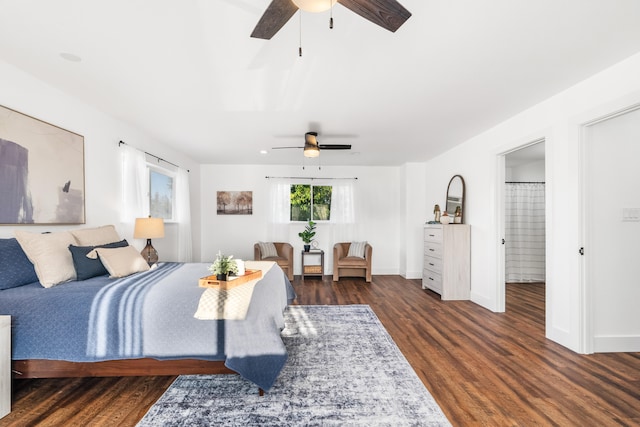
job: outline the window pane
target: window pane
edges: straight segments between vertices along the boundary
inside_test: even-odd
[[[173,177],[166,175],[154,170],[150,170],[150,216],[165,219],[173,219]]]
[[[313,186],[313,220],[327,221],[330,220],[331,201],[332,187],[330,186]]]
[[[309,221],[311,209],[310,185],[291,185],[291,206],[290,221]]]

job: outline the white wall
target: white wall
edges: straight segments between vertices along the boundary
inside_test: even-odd
[[[545,164],[544,160],[539,160],[508,168],[506,170],[506,181],[513,182],[545,182],[545,173],[544,168]]]
[[[359,225],[353,240],[367,240],[373,247],[372,269],[374,274],[398,274],[400,245],[402,237],[401,223],[403,210],[398,189],[402,187],[400,180],[400,169],[396,167],[322,167],[321,171],[309,166],[304,170],[299,166],[225,165],[203,165],[201,169],[202,207],[202,260],[211,262],[219,250],[240,259],[253,259],[253,246],[256,242],[268,240],[269,181],[265,176],[288,177],[331,177],[340,178],[355,177],[356,219]],[[253,191],[253,215],[216,215],[216,191],[242,191]],[[319,248],[325,250],[325,274],[332,274],[332,241],[330,225],[319,223],[317,229],[316,239],[319,243]],[[300,274],[300,253],[303,243],[297,235],[304,228],[303,224],[290,225],[289,241],[294,247],[294,274]],[[308,183],[311,181],[297,181],[301,183]]]
[[[399,190],[402,208],[401,236],[403,237],[400,244],[400,269],[399,274],[408,279],[418,279],[422,277],[423,261],[423,250],[416,251],[412,248],[423,247],[423,226],[425,222],[433,219],[433,215],[428,212],[427,202],[424,197],[426,184],[425,179],[426,167],[425,163],[407,163],[400,168],[401,176],[401,186]]]
[[[144,247],[145,241],[132,239],[132,228],[120,222],[121,188],[121,163],[118,142],[122,140],[138,148],[167,159],[181,166],[191,170],[192,207],[194,244],[195,257],[199,259],[199,166],[184,155],[159,144],[143,132],[123,122],[108,116],[4,62],[0,61],[0,105],[39,119],[84,136],[85,164],[85,195],[86,225],[78,226],[61,226],[57,225],[27,226],[0,225],[0,238],[13,237],[13,232],[16,227],[29,231],[56,231],[84,227],[114,224],[121,236],[140,248]],[[177,259],[176,226],[169,223],[166,228],[166,238],[152,241],[163,260]]]
[[[499,309],[501,283],[497,282],[500,232],[497,227],[497,189],[500,185],[497,155],[541,138],[545,139],[547,198],[547,309],[546,336],[576,351],[583,351],[584,345],[581,333],[581,260],[577,250],[582,246],[579,222],[580,215],[579,178],[579,124],[577,120],[591,110],[596,110],[607,104],[636,93],[640,90],[640,53],[628,59],[533,107],[473,138],[427,163],[426,196],[428,201],[435,202],[442,199],[442,193],[452,175],[461,174],[466,182],[465,222],[471,224],[472,266],[472,300],[492,310]]]

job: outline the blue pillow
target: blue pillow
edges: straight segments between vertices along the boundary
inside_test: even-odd
[[[93,259],[87,258],[87,254],[97,247],[106,248],[111,248],[124,247],[128,246],[128,242],[125,240],[121,241],[97,246],[79,246],[69,245],[69,249],[71,253],[75,270],[76,270],[77,280],[85,280],[94,277],[108,274],[99,258]]]
[[[21,286],[38,281],[33,264],[31,263],[15,238],[8,239],[0,239],[0,290],[12,288]]]

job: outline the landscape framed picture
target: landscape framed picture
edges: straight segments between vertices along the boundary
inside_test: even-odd
[[[85,224],[84,143],[84,137],[69,131],[5,107],[0,107],[0,224]]]
[[[217,215],[252,215],[252,208],[253,198],[252,191],[217,191]]]

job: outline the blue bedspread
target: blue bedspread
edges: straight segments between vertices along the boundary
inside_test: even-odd
[[[198,279],[208,275],[207,264],[162,263],[157,269],[120,279],[110,279],[106,276],[61,284],[47,289],[37,283],[0,291],[0,313],[12,316],[12,356],[13,360],[42,359],[87,362],[107,360],[140,358],[173,359],[192,358],[210,360],[225,360],[225,365],[265,390],[270,389],[287,359],[287,352],[280,336],[284,324],[283,310],[295,296],[290,283],[277,265],[270,269],[255,287],[247,315],[245,320],[198,320],[193,317],[204,289],[198,286]]]

